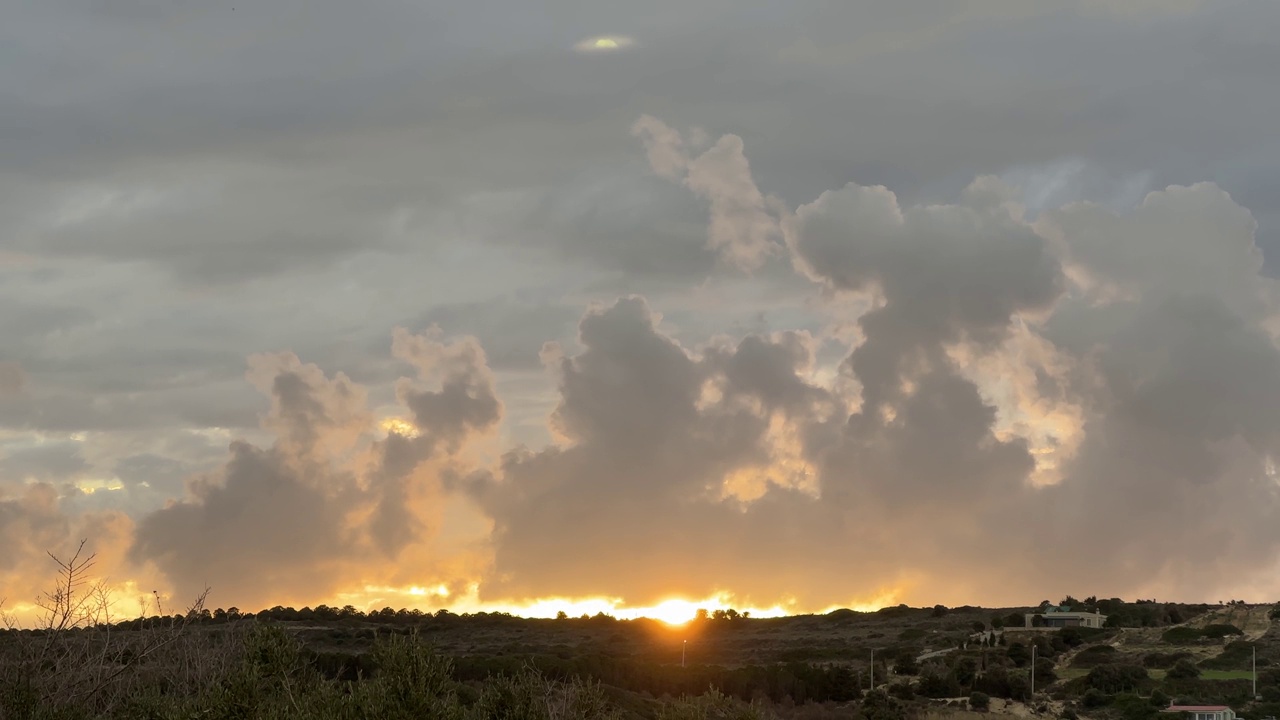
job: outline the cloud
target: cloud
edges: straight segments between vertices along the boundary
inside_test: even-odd
[[[209,585],[236,604],[310,603],[428,581],[454,594],[502,604],[540,597],[618,597],[631,606],[730,592],[738,604],[820,609],[877,594],[915,603],[1016,603],[1059,592],[1199,597],[1208,583],[1219,593],[1261,587],[1239,579],[1245,568],[1273,563],[1280,546],[1264,529],[1280,498],[1273,464],[1280,447],[1280,415],[1265,400],[1280,389],[1280,353],[1269,327],[1277,312],[1273,282],[1262,275],[1251,215],[1213,184],[1165,188],[1127,211],[1088,202],[1069,203],[1026,218],[1019,189],[983,175],[949,203],[907,204],[889,189],[851,183],[776,215],[780,246],[826,311],[854,328],[824,336],[807,329],[740,328],[734,335],[683,331],[635,294],[588,307],[574,342],[548,342],[539,354],[556,381],[550,445],[507,445],[496,376],[477,338],[447,339],[440,330],[392,332],[391,356],[413,373],[394,382],[394,432],[383,433],[367,387],[287,353],[253,355],[246,378],[271,401],[260,425],[270,442],[233,441],[225,464],[189,477],[187,496],[114,533],[135,540],[122,566],[157,573],[181,597]],[[46,543],[88,515],[77,498],[58,506],[41,484],[9,504],[10,517],[40,516]],[[167,479],[190,468],[141,453],[118,469],[127,486]]]
[[[411,4],[264,3],[254,7],[29,4],[6,19],[0,39],[16,59],[0,68],[7,117],[0,138],[0,438],[6,452],[80,442],[84,485],[120,482],[120,491],[72,493],[48,456],[21,472],[53,482],[53,511],[32,500],[19,511],[52,518],[72,537],[82,516],[122,511],[140,526],[169,499],[198,507],[229,482],[227,444],[245,442],[237,467],[320,496],[319,513],[349,484],[360,491],[347,516],[368,569],[334,571],[358,598],[361,579],[438,577],[451,586],[547,587],[537,573],[576,575],[574,587],[592,588],[584,565],[513,564],[503,540],[551,511],[533,481],[527,514],[494,498],[544,466],[548,484],[592,488],[573,473],[613,476],[599,446],[637,457],[627,482],[696,487],[696,501],[649,505],[642,517],[611,509],[599,522],[651,544],[691,595],[718,573],[765,597],[785,585],[818,600],[881,584],[914,582],[922,602],[943,586],[962,600],[1082,583],[1198,593],[1197,575],[1233,588],[1244,575],[1231,561],[1209,566],[1209,554],[1266,560],[1271,540],[1226,517],[1237,498],[1265,514],[1275,452],[1266,398],[1275,330],[1276,182],[1277,6],[1264,3],[1102,3],[908,0],[886,5],[708,1],[640,7],[558,0],[544,8],[467,6],[442,25]],[[433,324],[477,335],[494,377],[457,376],[465,392],[422,378],[385,350],[389,329]],[[606,334],[642,339],[650,330],[618,313],[592,330],[592,349],[570,337],[581,308],[644,296],[652,326],[653,368],[636,367]],[[396,381],[406,373],[435,429],[376,446],[387,413],[415,422]],[[1091,530],[1096,517],[1143,533],[1176,516],[1201,546],[1140,542],[1116,529]],[[644,51],[586,58],[568,48],[605,28],[643,39]],[[490,475],[487,518],[450,490],[477,473]],[[628,420],[584,402],[582,386],[645,414]],[[544,341],[560,347],[551,387],[531,367]],[[763,563],[759,578],[729,572],[740,544]],[[248,356],[260,357],[266,400],[242,375]],[[1115,563],[1068,562],[1057,549],[1075,546]],[[560,439],[544,448],[545,416],[560,405]],[[228,558],[215,563],[219,588],[242,585]],[[667,410],[686,436],[655,445]],[[666,448],[719,463],[659,464]],[[563,534],[537,541],[547,548],[595,543]],[[644,452],[606,434],[634,427]],[[959,572],[977,557],[1000,558],[989,570]],[[813,576],[851,576],[847,585],[811,586]],[[694,559],[663,532],[704,548]],[[692,411],[681,382],[699,382]],[[1051,552],[1058,576],[1040,574]]]
[[[732,265],[748,271],[758,268],[777,250],[778,225],[773,213],[779,208],[779,202],[762,195],[752,178],[749,165],[743,153],[743,142],[738,136],[724,135],[710,148],[696,157],[687,156],[685,142],[679,133],[655,118],[645,115],[633,125],[632,134],[642,139],[653,171],[664,178],[679,181],[710,204],[710,222],[708,230],[708,246]]]
[[[856,387],[814,376],[812,343],[799,337],[748,335],[736,345],[686,349],[661,332],[648,305],[635,298],[590,311],[580,326],[581,354],[553,353],[561,398],[552,418],[561,440],[545,450],[510,452],[497,478],[478,487],[495,523],[495,569],[486,591],[493,598],[600,593],[644,605],[672,592],[698,598],[725,587],[767,603],[793,592],[813,607],[843,602],[876,588],[908,586],[918,602],[1018,602],[1049,591],[1200,596],[1192,578],[1210,576],[1223,592],[1256,584],[1239,580],[1244,569],[1273,562],[1278,548],[1262,520],[1280,501],[1271,464],[1279,435],[1265,388],[1280,382],[1280,353],[1265,324],[1277,309],[1261,271],[1250,214],[1211,184],[1161,190],[1127,213],[1083,203],[1050,210],[1036,223],[1024,219],[1013,188],[979,177],[955,204],[902,206],[888,189],[848,185],[786,215],[782,225],[794,262],[839,305],[869,296],[856,342],[841,367]],[[648,122],[649,152],[660,170],[675,138]],[[1246,497],[1249,522],[1226,521],[1227,509]],[[1180,529],[1176,541],[1151,543],[1171,519]],[[1125,287],[1125,293],[1097,294],[1101,281]],[[627,557],[625,574],[607,570],[617,557]],[[858,568],[843,580],[831,568]]]
[[[36,446],[2,450],[4,455],[0,455],[0,482],[20,483],[27,481],[50,482],[67,480],[85,471],[88,466],[81,454],[80,442],[54,442]]]
[[[14,395],[21,391],[26,382],[26,376],[21,366],[16,363],[8,362],[0,363],[0,396],[9,396]]]
[[[53,553],[64,560],[73,555],[80,540],[86,539],[85,557],[95,553],[99,556],[95,571],[106,578],[112,570],[122,571],[113,580],[119,583],[128,579],[139,580],[144,576],[127,568],[122,559],[132,536],[133,520],[119,511],[66,513],[61,506],[58,492],[50,483],[36,482],[11,491],[0,483],[0,541],[7,550],[0,558],[0,588],[5,588],[0,599],[6,601],[5,611],[15,611],[20,605],[33,603],[56,577],[57,568],[46,553]]]
[[[206,585],[216,588],[217,596],[248,606],[330,596],[354,584],[382,581],[409,546],[428,542],[438,529],[427,524],[439,521],[442,476],[469,439],[490,430],[502,412],[483,353],[472,338],[445,342],[436,331],[423,337],[397,329],[393,345],[395,356],[415,366],[423,380],[434,380],[439,390],[405,379],[398,392],[415,430],[409,435],[393,432],[380,439],[364,391],[341,373],[330,375],[288,353],[250,357],[248,377],[272,402],[261,424],[276,440],[268,448],[236,440],[223,467],[188,481],[189,496],[141,519],[130,555],[137,564],[154,563],[182,598],[197,593]],[[384,559],[382,564],[370,563],[370,555]]]

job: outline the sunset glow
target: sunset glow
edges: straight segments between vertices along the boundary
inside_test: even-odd
[[[569,617],[607,615],[621,620],[652,619],[674,626],[682,626],[696,618],[699,610],[705,610],[709,615],[719,611],[735,610],[755,618],[768,618],[810,613],[825,614],[838,609],[871,612],[900,603],[903,589],[892,588],[827,607],[807,606],[795,598],[763,606],[737,599],[732,593],[722,592],[700,600],[672,596],[652,604],[631,605],[621,598],[598,597],[582,598],[549,597],[520,601],[482,601],[479,597],[479,585],[473,584],[463,592],[452,594],[445,583],[398,588],[368,586],[363,593],[342,594],[328,603],[337,606],[351,604],[368,612],[385,607],[416,607],[425,612],[446,609],[455,613],[504,613],[527,618],[555,618],[562,612]]]

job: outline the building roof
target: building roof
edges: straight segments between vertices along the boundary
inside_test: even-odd
[[[1162,711],[1165,712],[1217,712],[1230,710],[1230,706],[1220,705],[1171,705]]]
[[[1102,616],[1101,613],[1086,611],[1070,611],[1050,609],[1049,610],[1027,613],[1026,615],[1060,616],[1073,617],[1086,617]]]

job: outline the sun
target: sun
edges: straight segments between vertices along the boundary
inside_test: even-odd
[[[584,39],[574,45],[574,50],[581,53],[615,52],[634,45],[635,41],[630,37],[619,35],[602,35]]]
[[[671,599],[649,608],[639,609],[636,614],[640,616],[660,621],[672,625],[683,625],[693,620],[697,615],[699,609],[706,605],[679,599]]]
[[[412,423],[404,419],[394,417],[385,419],[380,423],[380,427],[384,432],[389,434],[394,433],[407,438],[414,438],[418,436],[419,432],[416,426]]]

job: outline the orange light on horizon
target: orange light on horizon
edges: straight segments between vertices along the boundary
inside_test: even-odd
[[[352,604],[370,611],[388,603],[403,603],[429,612],[443,608],[457,614],[500,613],[535,619],[554,619],[562,613],[568,617],[606,615],[621,620],[651,619],[672,627],[683,627],[696,618],[700,609],[710,614],[731,609],[754,618],[772,618],[811,613],[825,614],[838,609],[849,609],[859,612],[871,612],[900,603],[902,588],[881,589],[874,594],[822,609],[801,603],[796,597],[787,597],[767,607],[755,607],[747,600],[739,601],[732,592],[720,592],[701,600],[691,600],[684,596],[673,595],[650,605],[628,605],[621,597],[546,597],[521,600],[483,601],[479,598],[479,585],[473,582],[463,591],[450,593],[448,585],[441,583],[398,587],[365,586],[363,593],[343,593],[337,599],[337,605]]]

